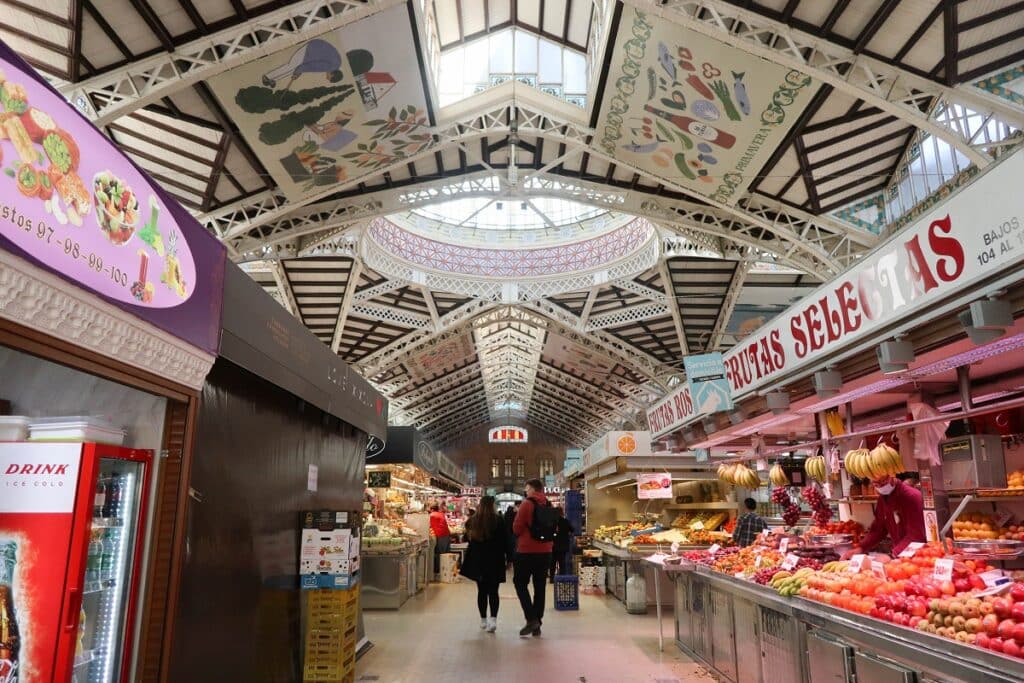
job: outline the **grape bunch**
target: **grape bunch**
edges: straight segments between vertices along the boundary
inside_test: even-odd
[[[801,558],[796,565],[796,569],[800,569],[807,568],[815,570],[820,570],[823,565],[820,560],[813,558]]]
[[[781,570],[777,567],[766,567],[756,571],[752,578],[754,582],[760,585],[767,585],[771,580],[775,573]]]
[[[782,517],[786,526],[794,526],[799,522],[800,514],[800,507],[790,502],[784,507]]]
[[[816,486],[812,485],[808,485],[801,490],[801,494],[804,500],[809,504],[812,509],[812,518],[815,524],[822,527],[831,521],[833,514],[831,509],[821,490]]]
[[[791,504],[791,498],[786,488],[782,487],[777,487],[772,490],[771,497],[772,502],[779,505],[784,505]]]

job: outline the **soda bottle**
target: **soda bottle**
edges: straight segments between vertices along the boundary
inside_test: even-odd
[[[20,646],[20,640],[17,616],[15,610],[13,588],[17,545],[13,542],[0,543],[0,680],[16,680],[15,676],[18,666]]]
[[[93,529],[91,535],[90,543],[88,547],[87,562],[85,577],[86,582],[95,582],[100,580],[100,574],[101,560],[103,549],[100,539],[101,530]]]
[[[107,493],[107,477],[101,475],[97,484],[94,500],[94,517],[102,517],[105,506]]]
[[[114,536],[117,532],[117,528],[108,528],[103,535],[102,540],[102,549],[99,574],[101,580],[106,581],[113,578],[116,553],[116,544]]]
[[[102,513],[103,517],[113,518],[118,516],[120,508],[122,489],[121,477],[116,474],[110,476],[109,482],[106,488],[106,498]]]

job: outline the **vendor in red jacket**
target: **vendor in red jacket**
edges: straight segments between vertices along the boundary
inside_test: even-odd
[[[913,542],[926,542],[926,534],[923,513],[923,501],[921,492],[915,488],[891,475],[887,475],[871,482],[879,495],[875,507],[875,519],[857,547],[846,553],[844,558],[857,554],[871,552],[887,536],[892,542],[892,553],[895,557]]]
[[[437,503],[430,507],[430,513],[429,517],[431,533],[436,539],[434,555],[434,574],[440,573],[440,555],[449,552],[451,537],[445,514]]]

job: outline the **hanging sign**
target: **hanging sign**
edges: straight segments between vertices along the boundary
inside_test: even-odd
[[[649,499],[672,499],[672,487],[670,474],[664,473],[639,473],[637,476],[637,497],[642,500]]]
[[[1017,150],[963,190],[928,213],[860,260],[836,280],[818,288],[725,355],[725,370],[735,399],[818,362],[835,351],[910,316],[915,311],[965,290],[972,284],[1018,265],[1024,258],[1024,202],[1019,191],[1020,178],[1024,176],[1024,152]]]
[[[465,497],[478,497],[482,496],[483,492],[483,488],[478,486],[465,486],[461,488],[461,495]]]
[[[368,488],[391,488],[391,471],[370,471],[368,474]]]
[[[650,408],[647,412],[648,420],[651,430],[651,437],[656,438],[672,432],[692,420],[696,415],[691,395],[689,383],[684,383],[678,387]]]
[[[695,412],[704,415],[731,409],[733,405],[730,387],[725,375],[725,368],[722,353],[711,353],[685,356],[683,360]]]
[[[4,78],[0,109],[0,247],[29,260],[208,352],[218,352],[225,259],[225,248],[73,107],[4,44],[0,43],[0,69]]]

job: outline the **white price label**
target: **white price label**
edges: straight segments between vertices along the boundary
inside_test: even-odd
[[[933,569],[933,579],[941,581],[947,581],[951,580],[953,571],[954,560],[949,558],[936,559],[936,561]]]
[[[912,558],[916,552],[916,551],[925,546],[925,543],[917,542],[912,542],[897,556],[900,558]]]
[[[858,573],[862,571],[864,563],[868,557],[864,554],[855,554],[850,559],[847,568],[847,573]]]
[[[709,554],[714,555],[715,555],[721,550],[721,546],[720,545],[716,543],[711,546],[708,550]]]
[[[766,539],[768,538],[770,531],[770,529],[766,528],[761,532],[762,537]]]
[[[786,537],[781,540],[779,548],[779,552],[785,554],[788,550],[790,542],[790,538]]]
[[[691,524],[691,529],[696,530],[704,530],[704,525],[702,521],[698,521]]]
[[[785,570],[791,570],[796,567],[800,559],[799,557],[791,553],[787,554],[781,566]]]
[[[764,559],[762,555],[758,554],[756,557],[755,562],[755,569],[760,569],[763,563]]]
[[[677,554],[679,549],[680,545],[678,541],[674,541],[671,545],[670,547],[671,551],[673,554]]]
[[[883,563],[876,561],[871,561],[871,567],[872,573],[878,578],[884,581],[886,578],[885,567]]]
[[[992,588],[1004,585],[1011,582],[1011,579],[1000,570],[996,569],[982,573],[979,576],[985,583],[987,587]]]

